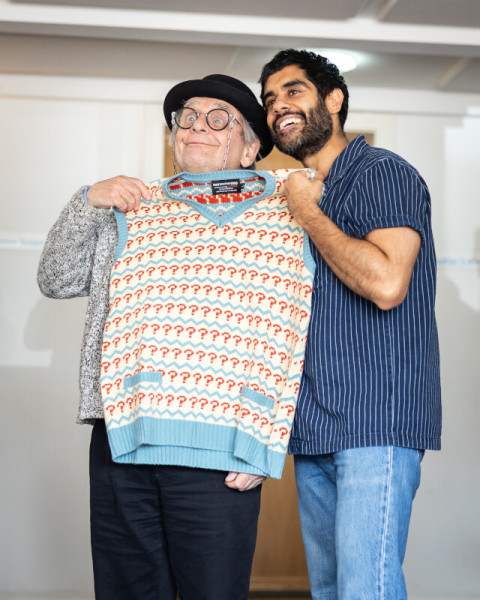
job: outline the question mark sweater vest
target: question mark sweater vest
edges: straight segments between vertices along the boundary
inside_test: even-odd
[[[120,236],[110,283],[110,307],[104,331],[101,382],[105,420],[114,461],[121,463],[175,465],[258,474],[277,478],[281,476],[300,383],[309,320],[314,268],[308,237],[289,212],[283,186],[288,171],[250,171],[240,170],[197,174],[185,173],[150,184],[152,200],[142,202],[138,210],[125,213],[115,211]]]

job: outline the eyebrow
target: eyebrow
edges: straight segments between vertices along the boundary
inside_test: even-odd
[[[306,82],[302,80],[298,79],[296,79],[285,83],[281,87],[282,90],[288,89],[292,87],[300,85],[301,86],[306,88],[308,87]],[[273,91],[269,91],[262,96],[262,101],[265,103],[266,100],[271,97],[275,95]]]
[[[234,107],[229,106],[226,104],[213,98],[212,99],[214,106],[215,104],[214,109],[223,109],[230,113]],[[188,106],[191,104],[199,106],[198,105],[198,101],[192,98],[185,102],[184,106]]]
[[[226,110],[229,114],[233,114],[236,112],[235,118],[242,128],[244,126],[244,122],[245,118],[243,116],[241,112],[232,105],[231,106],[219,100],[212,98],[212,100],[215,106],[209,110],[221,109]],[[184,107],[198,108],[198,101],[193,98],[184,103]],[[197,105],[196,107],[189,105]]]

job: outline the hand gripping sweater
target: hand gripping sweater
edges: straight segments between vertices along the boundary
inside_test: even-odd
[[[154,199],[127,213],[116,212],[119,240],[110,286],[110,306],[104,332],[101,383],[105,418],[113,457],[116,462],[140,464],[172,464],[281,477],[300,382],[309,318],[314,267],[307,236],[289,213],[283,188],[285,171],[274,176],[266,172],[231,171],[194,175],[186,173],[151,185]]]

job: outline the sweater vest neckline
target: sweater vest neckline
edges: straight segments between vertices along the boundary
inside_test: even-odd
[[[188,172],[183,172],[161,181],[161,191],[165,199],[184,202],[218,227],[222,227],[245,212],[260,200],[274,194],[276,187],[276,179],[266,171],[238,170],[228,170],[196,174]],[[175,193],[171,189],[172,182],[179,180],[201,186],[211,185],[216,182],[237,180],[241,182],[260,178],[264,180],[263,190],[249,198],[241,201],[223,205],[225,209],[220,215],[207,205],[188,197],[183,187]],[[192,195],[192,190],[188,191],[188,196]]]

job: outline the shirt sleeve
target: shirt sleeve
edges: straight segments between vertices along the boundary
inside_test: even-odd
[[[355,185],[354,193],[350,196],[346,204],[347,221],[351,229],[350,234],[355,237],[362,238],[371,231],[378,228],[400,227],[409,226],[416,230],[424,239],[424,230],[430,210],[430,200],[427,186],[416,170],[410,164],[388,158],[378,162],[364,172]]]

